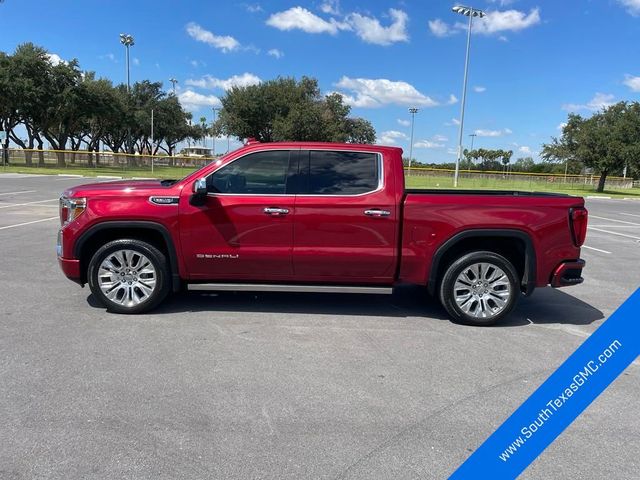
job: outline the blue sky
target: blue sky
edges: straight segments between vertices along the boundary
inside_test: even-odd
[[[367,2],[318,0],[236,1],[55,1],[6,0],[0,6],[0,50],[12,51],[18,44],[32,40],[63,60],[78,58],[83,69],[93,71],[116,82],[125,82],[124,48],[119,43],[119,33],[133,34],[131,81],[146,79],[161,81],[170,90],[169,77],[179,80],[177,93],[196,119],[203,115],[211,120],[211,108],[229,85],[250,83],[282,76],[316,76],[323,92],[340,91],[353,106],[352,115],[365,117],[375,125],[380,143],[399,145],[409,151],[408,107],[417,106],[414,139],[414,157],[421,161],[441,162],[454,160],[460,104],[466,35],[462,24],[467,18],[452,13],[450,1],[371,1]],[[514,157],[533,155],[550,139],[571,110],[586,115],[605,105],[620,100],[637,100],[640,93],[640,0],[546,1],[512,0],[475,0],[474,6],[488,11],[488,17],[474,23],[464,142],[468,146],[471,132],[476,134],[474,147],[514,149]]]

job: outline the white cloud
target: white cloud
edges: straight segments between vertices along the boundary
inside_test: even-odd
[[[391,104],[410,106],[414,106],[431,107],[439,105],[434,99],[421,93],[413,86],[407,82],[384,79],[351,78],[344,75],[336,85],[338,87],[352,92],[352,94],[342,94],[346,103],[352,106],[365,108],[378,107]]]
[[[478,129],[474,131],[475,134],[480,137],[500,137],[506,135],[512,134],[512,130],[505,128],[506,129],[498,130]]]
[[[592,99],[585,104],[566,104],[562,105],[562,109],[572,112],[582,110],[597,111],[613,105],[615,97],[613,94],[606,94],[597,92]]]
[[[203,107],[220,107],[221,105],[219,98],[213,95],[204,95],[190,90],[186,90],[178,93],[178,98],[183,107],[188,110],[192,111],[201,109]]]
[[[438,18],[428,21],[429,29],[434,36],[442,38],[453,34],[458,32],[453,29],[445,22]]]
[[[389,16],[392,22],[387,26],[383,26],[378,18],[357,13],[350,13],[339,19],[335,18],[339,13],[338,2],[325,2],[319,8],[331,17],[327,19],[323,18],[300,6],[296,6],[273,14],[267,19],[266,24],[280,30],[287,31],[298,29],[308,33],[316,34],[325,33],[335,35],[342,30],[351,30],[365,42],[380,45],[389,45],[396,42],[407,42],[409,37],[406,29],[408,21],[408,15],[404,11],[396,9],[389,9]]]
[[[139,58],[135,57],[132,60],[133,65],[138,66],[140,65],[140,61]]]
[[[395,144],[397,140],[406,140],[408,139],[407,135],[402,132],[394,130],[388,130],[390,131],[385,131],[380,134],[376,141],[379,144],[384,144],[388,145]]]
[[[440,134],[437,134],[433,136],[433,140],[437,142],[446,142],[448,141],[448,137],[445,136]]]
[[[518,152],[525,155],[533,155],[533,152],[529,146],[521,146],[518,148]]]
[[[473,88],[474,92],[478,93],[482,93],[486,91],[486,87],[482,86],[474,86]]]
[[[382,26],[378,18],[365,16],[358,13],[353,13],[347,16],[347,21],[352,27],[357,35],[367,43],[382,45],[389,45],[396,42],[407,42],[409,37],[406,30],[406,26],[408,21],[408,16],[404,11],[393,8],[389,10],[389,15],[391,19],[391,23],[388,27]]]
[[[501,34],[498,38],[498,40],[499,40],[503,42],[508,42],[508,38],[506,36],[502,35]]]
[[[185,82],[186,85],[202,88],[207,88],[211,89],[218,88],[225,90],[228,90],[235,86],[244,87],[257,84],[261,82],[261,79],[252,73],[246,72],[240,75],[234,75],[226,79],[222,79],[216,78],[210,75],[206,75],[199,79],[187,79]]]
[[[401,119],[397,119],[397,123],[402,126],[407,127],[410,125],[410,121],[409,120]]]
[[[421,140],[415,143],[412,145],[416,148],[425,148],[429,149],[442,148],[444,147],[444,144],[435,142],[428,140]]]
[[[54,53],[47,53],[46,56],[51,65],[56,66],[62,63],[63,64],[67,62],[64,60],[58,55]]]
[[[266,22],[269,26],[286,31],[297,29],[310,33],[318,34],[319,33],[328,33],[334,35],[340,30],[348,28],[344,23],[339,22],[332,18],[328,21],[314,14],[305,8],[297,6],[284,11],[276,13],[271,15]]]
[[[274,48],[267,51],[267,55],[272,56],[278,59],[282,58],[284,55],[284,54],[281,50]]]
[[[625,85],[633,91],[636,92],[640,92],[640,76],[636,76],[626,75],[624,80],[623,83]]]
[[[256,13],[264,11],[260,4],[256,4],[258,3],[254,4],[246,4],[245,6],[246,10],[250,13]]]
[[[460,121],[458,119],[454,118],[452,118],[451,121],[447,122],[445,122],[444,126],[458,126],[460,125]]]
[[[534,8],[527,14],[524,12],[516,10],[496,11],[487,12],[486,17],[474,23],[474,27],[473,31],[477,33],[490,34],[506,31],[520,31],[540,23],[541,20],[539,8]],[[463,29],[467,26],[465,22]]]
[[[534,8],[528,13],[514,9],[501,11],[496,10],[487,12],[485,17],[474,21],[473,33],[489,35],[502,32],[510,31],[515,32],[523,30],[538,24],[541,22],[540,12],[539,8]],[[445,37],[462,31],[466,31],[468,27],[468,22],[456,22],[451,26],[439,19],[429,21],[429,27],[432,34],[439,37]],[[502,35],[497,38],[502,41],[507,41],[507,38]]]
[[[199,25],[191,21],[186,27],[186,30],[189,36],[195,40],[209,45],[220,50],[225,53],[239,49],[241,45],[236,39],[230,36],[219,36],[209,31],[204,29]]]
[[[450,93],[447,103],[448,105],[452,105],[457,103],[458,101],[457,97],[455,95],[451,94]]]
[[[340,11],[339,2],[339,0],[325,0],[320,6],[320,10],[324,13],[332,15],[339,15]]]
[[[515,2],[515,0],[488,0],[489,3],[498,3],[501,7],[503,6],[507,6]]]
[[[566,122],[561,122],[557,127],[558,130],[562,131],[567,124]]]
[[[115,55],[112,53],[108,53],[104,55],[101,55],[97,58],[102,59],[107,59],[113,62],[117,63],[117,61]]]
[[[627,10],[631,15],[636,16],[640,15],[640,0],[619,0],[619,1]]]

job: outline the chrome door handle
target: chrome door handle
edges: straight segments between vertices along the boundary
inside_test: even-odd
[[[369,209],[364,211],[364,214],[368,216],[381,217],[386,217],[391,215],[391,212],[387,210],[375,209]]]
[[[268,215],[275,216],[287,215],[290,211],[286,208],[274,207],[265,207],[263,210],[264,213]]]

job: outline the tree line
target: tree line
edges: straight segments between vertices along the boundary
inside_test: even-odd
[[[142,81],[133,84],[129,92],[126,85],[113,85],[110,80],[96,77],[93,72],[82,72],[76,59],[66,62],[54,62],[46,50],[30,43],[19,45],[11,56],[0,51],[0,129],[5,132],[4,148],[6,152],[10,141],[27,150],[24,155],[28,165],[33,162],[33,149],[42,150],[45,140],[53,150],[59,150],[57,157],[59,167],[66,164],[63,150],[85,150],[98,153],[101,144],[114,152],[156,154],[160,151],[173,156],[177,144],[189,138],[198,139],[206,133],[201,125],[190,125],[191,114],[183,109],[176,96],[163,91],[161,82]],[[154,114],[154,135],[151,139],[151,110]],[[38,163],[44,163],[44,155],[40,153]]]
[[[210,135],[227,135],[244,139],[252,137],[264,142],[279,141],[314,141],[374,143],[376,136],[373,126],[366,119],[349,117],[350,109],[339,94],[322,95],[316,79],[305,77],[298,81],[292,78],[280,78],[245,87],[233,87],[221,98],[222,106],[217,123],[210,125],[203,116],[192,125],[192,114],[183,109],[176,95],[163,91],[162,83],[146,80],[134,83],[129,90],[125,84],[114,85],[110,80],[96,77],[95,73],[82,71],[77,60],[54,62],[46,49],[26,42],[17,47],[13,54],[0,53],[0,129],[6,133],[3,147],[6,154],[10,141],[23,148],[27,165],[34,165],[34,153],[39,154],[37,164],[44,164],[43,146],[45,141],[57,152],[58,166],[66,166],[65,150],[98,152],[105,147],[116,153],[164,154],[173,156],[178,144],[188,139],[198,140]],[[99,155],[89,155],[89,164],[99,160]],[[150,133],[153,113],[153,139]]]

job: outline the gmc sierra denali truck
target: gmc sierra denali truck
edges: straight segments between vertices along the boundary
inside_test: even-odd
[[[587,230],[587,212],[582,198],[558,194],[507,191],[425,190],[406,189],[401,148],[372,145],[314,143],[269,143],[249,142],[244,146],[180,180],[146,180],[97,183],[68,188],[60,198],[61,228],[58,235],[57,255],[64,275],[83,286],[88,283],[94,296],[112,313],[141,313],[156,307],[169,293],[181,290],[251,290],[388,293],[399,284],[419,284],[440,301],[455,322],[488,326],[509,314],[521,293],[529,296],[537,287],[581,284],[584,263],[579,254]]]

